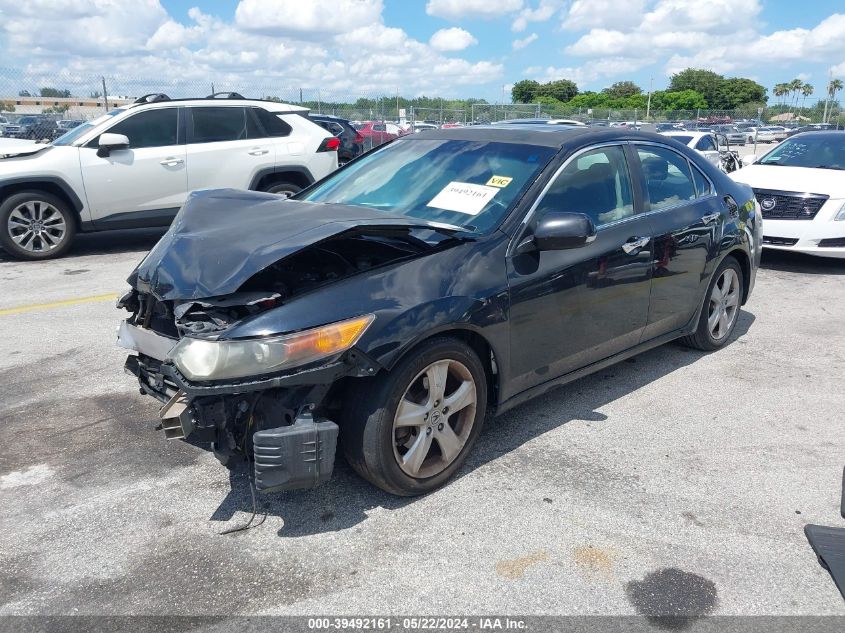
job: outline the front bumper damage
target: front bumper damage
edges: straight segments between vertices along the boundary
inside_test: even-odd
[[[181,439],[196,445],[209,447],[224,465],[231,466],[245,458],[253,462],[256,490],[266,492],[314,487],[330,479],[332,473],[339,428],[330,418],[327,396],[342,377],[371,375],[377,369],[364,354],[352,351],[333,363],[272,376],[201,384],[189,382],[166,358],[167,352],[176,344],[176,340],[124,321],[118,332],[118,344],[135,352],[127,357],[124,369],[138,379],[141,393],[155,398],[162,403],[160,428],[166,439]]]

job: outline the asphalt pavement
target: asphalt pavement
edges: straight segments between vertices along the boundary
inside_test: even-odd
[[[188,443],[165,440],[157,425],[157,402],[139,395],[133,377],[123,374],[124,351],[115,346],[115,329],[122,315],[113,305],[127,275],[161,233],[153,230],[83,236],[67,258],[39,263],[11,262],[0,252],[0,564],[0,614],[483,614],[651,614],[680,603],[690,616],[746,614],[845,614],[842,598],[802,534],[805,523],[845,526],[839,507],[845,451],[845,328],[845,262],[766,252],[751,302],[743,308],[733,342],[711,355],[669,344],[560,389],[488,422],[475,449],[457,479],[434,494],[403,500],[371,488],[339,458],[332,481],[319,489],[259,497],[263,524],[244,533],[219,534],[250,519],[252,504],[245,472],[228,473],[211,455]]]

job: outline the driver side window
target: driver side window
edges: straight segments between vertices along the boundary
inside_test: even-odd
[[[629,172],[624,152],[621,146],[609,146],[585,152],[571,161],[557,177],[542,199],[536,212],[538,218],[547,212],[567,212],[584,214],[591,218],[596,227],[634,215],[632,192]]]
[[[106,133],[119,134],[127,136],[130,149],[136,149],[177,145],[177,108],[162,108],[137,113],[117,123],[105,131]],[[88,147],[97,147],[99,136],[88,143]]]

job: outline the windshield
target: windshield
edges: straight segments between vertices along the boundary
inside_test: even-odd
[[[55,146],[63,146],[72,144],[76,139],[85,135],[95,127],[108,120],[112,117],[125,111],[121,109],[115,109],[91,121],[81,123],[71,129],[64,134],[55,139],[51,144]]]
[[[672,138],[685,145],[689,144],[693,137],[692,136],[684,135],[671,135],[670,138]]]
[[[786,140],[776,148],[767,154],[758,163],[762,165],[774,165],[845,170],[845,134],[833,133],[817,136],[796,136]]]
[[[420,139],[406,139],[392,143],[361,158],[299,198],[308,202],[362,206],[383,210],[386,214],[407,216],[457,226],[469,231],[482,232],[494,228],[554,155],[555,149],[525,144],[475,141]]]

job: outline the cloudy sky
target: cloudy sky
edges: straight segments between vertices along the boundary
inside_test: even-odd
[[[754,78],[767,87],[797,77],[814,84],[818,96],[830,73],[845,79],[845,4],[840,0],[411,0],[17,0],[0,0],[0,72],[23,74],[37,82],[57,74],[81,80],[104,74],[132,88],[134,79],[165,78],[203,85],[214,80],[217,89],[274,86],[311,90],[319,88],[326,94],[395,94],[398,89],[403,95],[479,96],[495,102],[516,80],[570,78],[582,89],[598,90],[617,80],[633,79],[646,89],[652,77],[655,89],[664,88],[671,73],[690,66]]]

